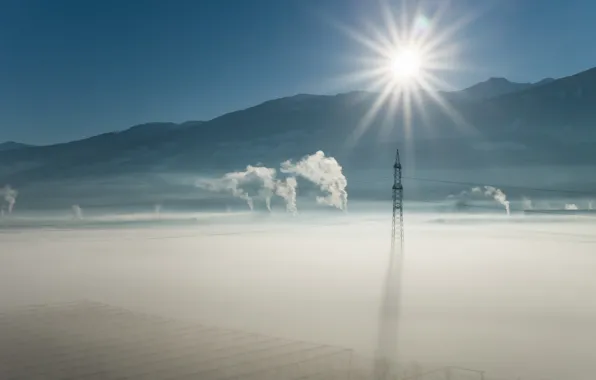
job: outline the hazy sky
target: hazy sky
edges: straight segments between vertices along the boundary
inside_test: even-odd
[[[352,0],[172,0],[89,1],[67,0],[5,0],[0,6],[0,141],[14,140],[32,143],[51,143],[85,137],[150,121],[204,120],[277,97],[301,93],[334,93],[358,88],[336,79],[357,69],[356,61],[370,54],[363,46],[350,39],[334,25],[340,22],[358,32],[367,21],[380,26],[379,8],[376,1]],[[437,31],[470,15],[474,20],[451,38],[449,43],[457,47],[456,64],[468,68],[442,74],[442,79],[458,89],[493,76],[503,76],[516,81],[536,81],[544,77],[562,77],[596,65],[596,50],[592,49],[596,26],[593,22],[596,6],[591,0],[492,0],[486,1],[454,0]],[[431,14],[442,0],[424,1],[420,9]]]

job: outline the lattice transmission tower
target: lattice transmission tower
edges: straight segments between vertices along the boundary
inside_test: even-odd
[[[397,150],[394,165],[394,183],[392,188],[393,200],[391,248],[384,285],[379,323],[377,357],[374,376],[375,380],[393,380],[398,372],[398,338],[401,290],[401,274],[402,270],[404,234],[403,227],[403,197],[402,174],[402,166],[400,161],[399,150]]]
[[[391,255],[399,254],[399,255],[403,254],[404,235],[403,222],[403,196],[402,173],[402,166],[400,160],[399,151],[397,148],[396,153],[395,161],[393,166],[394,170],[394,183],[392,188],[393,198],[392,232],[391,249]],[[395,251],[399,248],[399,252]]]

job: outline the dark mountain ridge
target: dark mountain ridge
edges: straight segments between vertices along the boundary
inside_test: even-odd
[[[12,151],[18,149],[26,148],[32,146],[30,145],[24,144],[12,141],[8,141],[6,142],[0,143],[0,151]]]
[[[352,138],[376,100],[377,94],[361,91],[332,95],[313,95],[303,94],[269,101],[250,108],[229,113],[208,121],[194,121],[180,124],[170,123],[151,123],[135,126],[124,131],[108,133],[72,142],[0,152],[0,183],[24,184],[30,181],[66,178],[85,178],[133,173],[222,171],[236,169],[259,162],[274,166],[285,159],[296,158],[320,150],[337,157],[346,169],[385,167],[398,145],[421,168],[468,168],[549,164],[589,165],[596,164],[596,106],[596,68],[557,80],[547,79],[534,84],[512,83],[503,78],[493,78],[461,91],[469,98],[462,103],[459,95],[442,95],[444,100],[441,105],[429,94],[422,94],[420,104],[413,109],[409,122],[405,122],[401,110],[388,118],[389,105],[383,105],[359,138]]]

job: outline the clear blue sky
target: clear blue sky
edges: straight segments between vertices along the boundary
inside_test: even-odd
[[[150,121],[206,120],[230,111],[248,107],[273,98],[302,93],[334,93],[354,89],[331,79],[354,69],[354,59],[369,52],[333,26],[338,22],[358,30],[365,20],[379,20],[379,8],[374,0],[19,0],[3,0],[0,4],[0,141],[11,140],[43,144],[77,139]],[[457,87],[464,87],[492,76],[504,76],[513,81],[536,81],[544,77],[562,77],[596,66],[596,51],[594,47],[596,4],[593,0],[452,0],[446,23],[466,13],[477,17],[453,38],[460,50],[457,59],[474,69],[445,74],[443,79]],[[449,0],[426,0],[423,8],[434,3]]]

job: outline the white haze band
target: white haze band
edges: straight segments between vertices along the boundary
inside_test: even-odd
[[[250,209],[254,210],[254,197],[250,193],[255,193],[257,199],[261,199],[265,202],[267,209],[271,211],[271,198],[275,195],[284,199],[287,211],[293,214],[297,213],[296,197],[297,193],[297,176],[316,184],[325,195],[317,197],[317,203],[331,206],[343,210],[347,210],[347,180],[342,172],[342,168],[334,157],[325,157],[324,152],[319,151],[314,154],[306,156],[296,163],[289,160],[281,163],[280,172],[289,175],[283,179],[276,179],[277,169],[260,166],[247,166],[245,171],[227,173],[223,177],[215,179],[200,179],[196,181],[196,186],[209,191],[218,192],[226,192],[237,198],[245,200]]]

